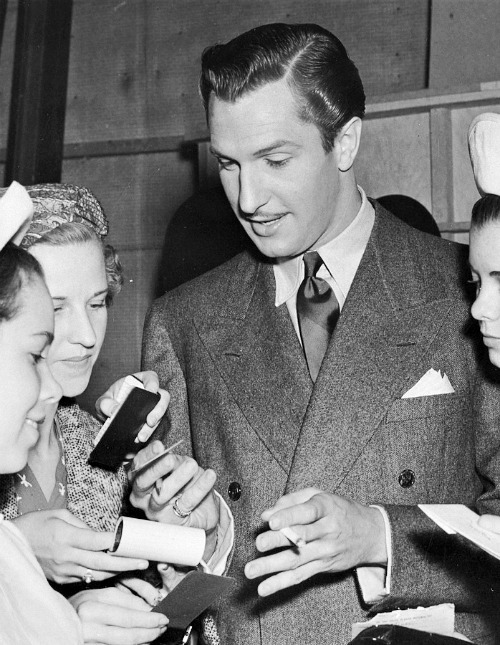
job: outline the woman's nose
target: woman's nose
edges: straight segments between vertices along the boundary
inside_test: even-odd
[[[58,382],[54,379],[47,360],[44,359],[39,362],[39,372],[41,384],[39,399],[41,401],[49,403],[54,403],[59,401],[63,394],[62,389]]]
[[[75,312],[71,319],[70,323],[71,327],[70,332],[70,341],[76,344],[79,344],[85,347],[90,348],[94,346],[96,342],[96,334],[92,323],[86,310],[85,310]]]
[[[479,290],[475,300],[471,308],[471,314],[477,321],[492,321],[500,318],[500,293],[494,291],[483,286]]]

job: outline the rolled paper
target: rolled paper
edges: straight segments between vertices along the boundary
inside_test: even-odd
[[[183,566],[197,566],[202,560],[206,542],[206,535],[204,530],[196,528],[167,524],[127,517],[120,517],[115,529],[114,545],[111,552],[119,556],[144,559],[157,562],[168,563]]]

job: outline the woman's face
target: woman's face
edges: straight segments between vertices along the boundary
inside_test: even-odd
[[[62,395],[61,389],[52,376],[48,366],[47,355],[54,328],[52,302],[42,279],[36,276],[26,280],[18,296],[18,310],[12,319],[0,323],[0,473],[17,472],[23,468],[27,462],[29,450],[35,445],[39,437],[38,424],[43,421],[47,403],[57,402]]]
[[[500,222],[490,222],[479,228],[472,228],[470,235],[470,242],[469,259],[473,280],[476,284],[476,299],[471,310],[472,316],[479,322],[484,344],[488,349],[490,361],[500,368]]]
[[[64,396],[73,397],[82,393],[87,387],[93,367],[99,355],[106,331],[107,317],[106,297],[108,288],[102,247],[96,240],[82,243],[54,246],[43,244],[33,246],[30,251],[40,262],[53,303],[55,320],[54,340],[49,353],[49,363],[54,377],[61,385]]]

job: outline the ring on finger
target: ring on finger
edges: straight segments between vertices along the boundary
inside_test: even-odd
[[[179,518],[184,519],[188,517],[189,517],[192,512],[191,510],[183,510],[183,509],[179,507],[179,503],[180,496],[176,497],[172,505],[173,510],[174,512]]]
[[[82,580],[86,585],[90,585],[91,583],[95,581],[94,575],[92,571],[93,570],[87,569],[82,576]]]

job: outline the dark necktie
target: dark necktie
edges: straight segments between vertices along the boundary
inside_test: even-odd
[[[305,276],[297,292],[297,311],[300,331],[303,347],[311,378],[315,382],[332,333],[338,320],[340,309],[337,299],[333,291],[326,281],[315,276],[323,262],[317,251],[304,254]]]

